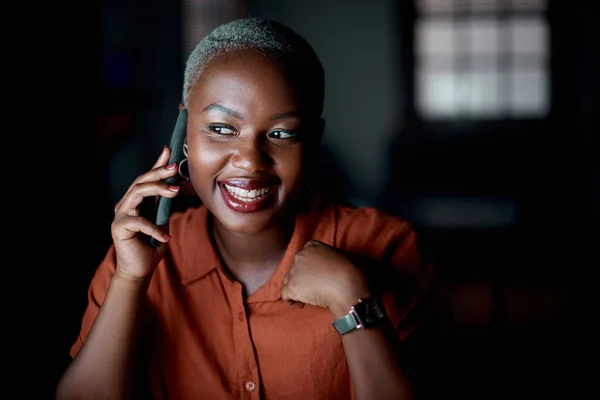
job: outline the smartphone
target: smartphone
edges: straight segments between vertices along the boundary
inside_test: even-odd
[[[185,108],[180,110],[172,134],[170,141],[170,146],[171,152],[168,164],[178,163],[185,158],[183,148],[187,127],[187,111]],[[155,219],[156,225],[160,226],[167,225],[170,214],[173,198],[159,196],[156,210]],[[165,182],[172,185],[176,185],[181,178],[178,174],[165,180]],[[150,244],[155,247],[156,247],[161,243],[150,236]]]

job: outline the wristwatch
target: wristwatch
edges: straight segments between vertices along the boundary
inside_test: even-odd
[[[379,298],[375,297],[370,297],[368,298],[359,299],[358,303],[352,306],[349,313],[339,318],[332,323],[338,333],[342,335],[356,329],[369,328],[377,325],[386,319],[387,317],[383,304]]]

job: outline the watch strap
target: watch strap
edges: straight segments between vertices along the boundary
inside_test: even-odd
[[[347,314],[337,319],[332,323],[338,333],[342,335],[351,331],[359,327],[360,324],[355,315],[354,309]]]

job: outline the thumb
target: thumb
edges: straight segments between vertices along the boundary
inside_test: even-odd
[[[301,309],[304,307],[305,303],[296,300],[291,296],[291,292],[287,283],[282,286],[280,293],[280,295],[281,299],[287,304],[296,308]]]

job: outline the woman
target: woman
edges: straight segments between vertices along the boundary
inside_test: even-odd
[[[70,349],[74,359],[57,386],[57,398],[132,398],[137,392],[136,382],[147,381],[154,399],[220,399],[243,398],[291,399],[410,399],[416,395],[408,356],[402,353],[412,342],[431,346],[445,319],[443,296],[434,279],[433,270],[417,250],[415,235],[407,222],[371,208],[337,204],[310,190],[310,166],[317,152],[324,126],[322,117],[324,76],[320,61],[306,40],[279,23],[258,18],[245,18],[220,26],[199,43],[187,61],[181,108],[188,116],[185,143],[189,181],[203,205],[172,213],[168,226],[158,226],[141,212],[143,199],[175,198],[181,186],[164,182],[185,170],[175,163],[168,165],[170,149],[165,148],[151,170],[139,176],[116,206],[111,230],[113,243],[92,280],[79,338]],[[159,246],[148,245],[145,235],[152,236]]]

